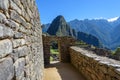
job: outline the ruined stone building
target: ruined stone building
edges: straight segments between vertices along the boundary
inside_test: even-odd
[[[54,38],[47,37],[43,37],[45,39],[42,39],[42,32],[39,16],[38,10],[35,3],[35,0],[0,0],[0,80],[43,80],[43,75],[44,63],[49,65],[49,41],[54,40],[58,41],[59,48],[61,57],[60,55],[61,62],[71,62],[76,68],[77,69],[86,76],[88,80],[120,80],[120,62],[110,59],[98,56],[87,50],[73,46],[71,47],[72,44],[74,40],[68,37],[58,38],[52,37]],[[44,50],[43,48],[44,45]],[[44,51],[44,56],[43,54]]]

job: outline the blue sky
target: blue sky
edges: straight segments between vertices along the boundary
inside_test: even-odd
[[[55,17],[59,15],[63,15],[65,17],[66,21],[69,21],[75,19],[83,20],[84,19],[88,19],[101,18],[105,18],[107,19],[115,17],[120,16],[120,0],[36,0],[37,5],[40,12],[40,17],[42,25],[43,24],[52,22],[52,21]]]

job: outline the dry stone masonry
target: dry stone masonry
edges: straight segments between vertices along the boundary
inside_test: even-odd
[[[37,8],[35,4],[35,0],[0,0],[0,80],[43,80],[43,69],[44,65],[43,60],[43,53],[42,38],[42,34],[40,22],[39,18],[39,14]]]
[[[82,48],[76,47],[77,46],[74,46],[70,47],[71,64],[72,63],[88,80],[120,80],[120,61],[115,61],[117,60],[110,59],[106,57],[99,56],[95,54],[93,54],[93,51],[89,51]]]
[[[50,64],[50,45],[51,41],[57,41],[58,42],[59,56],[60,62],[70,62],[70,58],[69,49],[70,46],[74,45],[75,41],[76,40],[70,37],[63,37],[49,36],[45,36],[44,34],[43,38],[43,42],[44,52],[44,64],[46,65]]]
[[[69,46],[74,45],[75,41],[75,40],[69,37],[55,37],[43,36],[43,44],[42,41],[42,32],[39,18],[39,14],[37,8],[35,4],[35,0],[0,0],[0,80],[43,80],[43,73],[44,63],[49,65],[50,51],[50,42],[56,40],[54,41],[58,41],[59,50],[60,54],[60,61],[63,62],[70,62],[82,73],[83,73],[88,80],[120,80],[120,61],[116,61],[105,57],[101,57],[95,54],[91,51],[86,50],[82,48],[74,47],[69,48],[71,47]],[[43,45],[44,47],[44,56],[43,53]],[[43,55],[44,57],[44,62],[43,59]]]

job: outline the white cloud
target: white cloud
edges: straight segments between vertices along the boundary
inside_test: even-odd
[[[116,21],[119,17],[115,17],[113,18],[108,19],[107,18],[108,22],[112,22]]]

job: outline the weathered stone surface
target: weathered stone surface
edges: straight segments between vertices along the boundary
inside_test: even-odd
[[[2,23],[4,19],[5,21],[6,17],[3,13],[1,13],[0,11],[0,22]]]
[[[41,26],[40,23],[38,11],[36,7],[35,0],[0,0],[0,60],[0,80],[43,80],[43,56],[42,33],[42,29],[39,27]],[[14,70],[13,67],[13,63],[14,65]]]
[[[83,73],[84,76],[89,80],[120,80],[120,71],[118,70],[120,67],[120,61],[115,61],[117,60],[110,59],[106,57],[99,56],[95,54],[92,53],[94,52],[86,50],[82,48],[74,46],[73,45],[70,49],[71,63],[82,73]]]
[[[14,64],[15,68],[15,72],[16,74],[15,73],[16,80],[23,80],[24,76],[24,71],[25,63],[25,59],[23,58],[21,58],[17,60]]]
[[[27,1],[25,0],[21,0],[21,4],[22,3],[24,8],[26,9],[28,4],[27,5]]]
[[[16,11],[20,14],[22,13],[22,12],[18,6],[11,0],[10,1],[10,8],[15,10]]]
[[[48,36],[43,36],[43,40],[44,52],[44,64],[46,65],[50,64],[50,45],[51,41],[55,41],[58,42],[58,45],[60,53],[60,61],[63,62],[70,62],[70,60],[69,47],[73,44],[74,44],[75,41],[76,40],[70,37],[62,37]],[[37,40],[37,38],[34,38],[33,43],[35,39],[36,42]],[[37,33],[33,34],[36,36]]]
[[[29,50],[27,46],[22,46],[24,47],[21,47],[14,49],[14,54],[17,54],[19,56],[17,57],[22,57],[26,56],[29,52]]]
[[[12,19],[17,22],[21,24],[26,27],[27,25],[25,19],[16,12],[17,11],[11,10],[10,12],[11,16],[10,14],[11,18]]]
[[[4,27],[0,26],[0,37],[3,37],[3,28]]]
[[[120,72],[120,68],[116,70],[118,71],[119,72]]]
[[[1,59],[0,60],[0,80],[12,80],[12,79],[14,76],[14,68],[12,59],[9,57]]]
[[[3,30],[3,37],[13,37],[14,32],[13,31],[13,30],[7,27],[4,27]]]
[[[17,6],[18,5],[21,9],[22,4],[21,4],[20,0],[13,0]]]
[[[8,27],[7,27],[4,25],[0,24],[0,38],[13,37],[14,32],[13,31],[13,30]]]
[[[12,51],[12,44],[10,40],[9,39],[5,39],[5,40],[0,41],[0,58],[5,56],[11,53]]]
[[[19,24],[14,21],[10,19],[7,21],[9,21],[7,25],[9,25],[9,27],[10,27],[15,31],[16,29],[16,32],[19,28]]]
[[[23,38],[25,36],[23,34],[19,32],[15,32],[14,38],[16,39]]]
[[[23,32],[21,33],[26,33],[26,30],[24,26],[20,25],[20,27],[18,31]]]
[[[25,44],[25,40],[23,39],[17,39],[13,40],[13,47],[15,48],[21,46]]]
[[[0,9],[4,10],[8,10],[9,5],[9,1],[7,0],[0,0]]]
[[[33,14],[32,13],[30,9],[28,7],[27,9],[27,13],[28,13],[31,18]]]
[[[27,29],[31,29],[32,27],[33,26],[29,23],[27,23],[28,27],[27,25]]]

